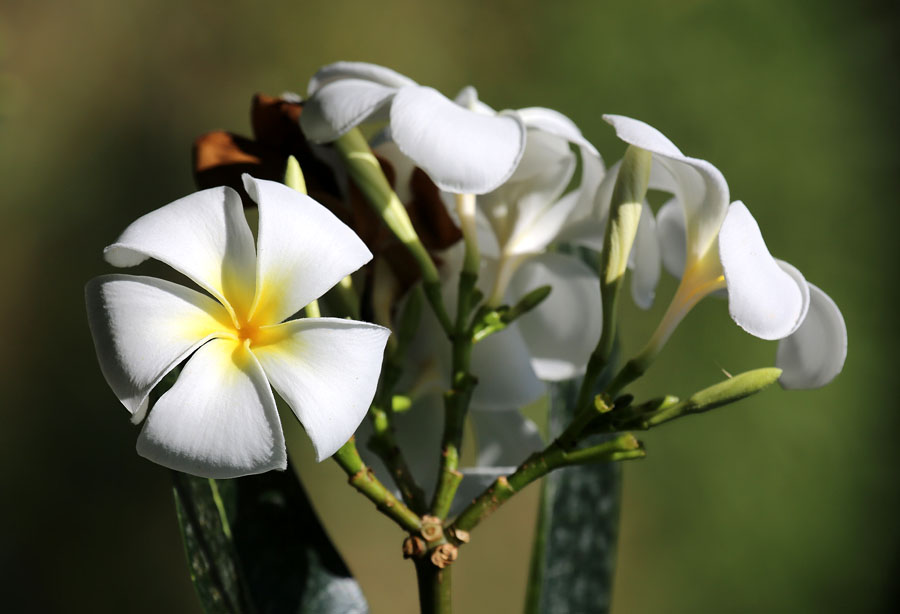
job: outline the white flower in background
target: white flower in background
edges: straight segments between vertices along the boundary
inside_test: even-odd
[[[93,279],[86,287],[88,317],[101,368],[112,390],[138,423],[147,416],[150,392],[169,371],[188,359],[176,382],[153,406],[137,441],[139,454],[162,465],[199,476],[226,478],[286,468],[285,443],[270,384],[294,411],[312,441],[318,461],[329,456],[348,440],[366,414],[377,384],[389,330],[369,323],[329,318],[287,319],[372,258],[370,252],[353,232],[314,200],[278,183],[244,177],[246,190],[259,205],[259,229],[256,247],[238,194],[227,186],[197,192],[138,218],[104,253],[107,261],[116,266],[133,266],[153,257],[187,276],[212,296],[157,278],[114,274]]]
[[[715,167],[706,161],[685,156],[665,136],[643,122],[620,116],[604,116],[624,142],[653,153],[650,187],[672,193],[674,197],[660,209],[657,220],[662,262],[681,282],[668,311],[645,351],[651,355],[659,350],[689,310],[705,296],[718,291],[727,291],[730,316],[742,329],[762,339],[780,340],[776,365],[784,371],[780,381],[784,387],[807,388],[823,386],[841,371],[846,354],[847,333],[840,311],[827,295],[811,284],[793,266],[771,257],[756,222],[742,202],[736,201],[729,206],[729,191],[725,179]],[[635,275],[646,274],[636,269]]]
[[[312,143],[332,142],[363,122],[389,120],[391,138],[405,155],[426,172],[438,187],[449,192],[476,194],[490,191],[505,181],[515,169],[525,148],[525,128],[520,118],[513,113],[492,116],[470,111],[448,99],[434,89],[420,85],[392,70],[372,64],[357,62],[339,62],[320,68],[308,85],[308,96],[300,121],[304,134]]]
[[[440,189],[455,194],[482,194],[492,191],[508,180],[517,167],[526,148],[526,129],[535,129],[564,138],[597,155],[596,151],[567,118],[550,109],[534,108],[497,112],[477,100],[472,88],[465,88],[455,101],[388,68],[361,62],[338,62],[321,68],[311,79],[300,123],[306,137],[314,143],[332,142],[356,126],[369,121],[387,121],[389,137],[404,155],[425,171]]]

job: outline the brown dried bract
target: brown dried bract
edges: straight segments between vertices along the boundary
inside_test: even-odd
[[[422,526],[421,533],[427,542],[432,542],[438,540],[443,536],[442,520],[436,516],[426,515],[422,517]]]
[[[419,557],[423,555],[426,551],[426,544],[421,538],[411,535],[404,540],[402,548],[404,558]]]
[[[454,544],[446,543],[437,547],[433,552],[431,558],[431,562],[440,569],[444,569],[456,560],[458,556],[458,549]]]
[[[470,532],[457,528],[453,530],[454,537],[460,542],[463,543],[469,543],[470,539]]]

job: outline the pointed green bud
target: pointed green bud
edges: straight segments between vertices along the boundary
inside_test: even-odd
[[[643,203],[647,191],[652,158],[651,152],[630,145],[626,150],[613,191],[606,234],[606,239],[603,262],[603,282],[608,285],[618,282],[625,273],[630,253],[636,236]]]
[[[654,426],[681,416],[689,414],[702,413],[740,400],[764,389],[777,381],[781,374],[781,369],[773,368],[757,369],[739,374],[700,391],[693,395],[688,399],[661,411],[650,417],[645,423],[649,426]]]
[[[304,177],[299,163],[295,157],[292,155],[288,157],[285,173],[284,180],[285,185],[303,194],[307,194],[307,189]]]
[[[592,360],[599,369],[605,368],[611,355],[616,334],[618,294],[637,232],[644,200],[648,186],[652,155],[649,151],[630,145],[624,154],[613,191],[605,234],[605,240],[600,265],[602,312],[603,321],[602,332]],[[618,392],[620,387],[612,390]]]
[[[503,319],[506,323],[510,323],[535,308],[549,296],[552,289],[550,285],[545,285],[529,292],[504,314]]]

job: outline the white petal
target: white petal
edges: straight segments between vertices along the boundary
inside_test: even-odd
[[[356,79],[369,81],[389,87],[398,88],[408,85],[415,85],[414,81],[388,68],[369,63],[340,61],[325,66],[319,69],[311,79],[308,86],[308,94],[312,95],[323,86],[334,81],[345,79]]]
[[[730,315],[739,326],[754,336],[770,340],[783,338],[792,332],[803,310],[803,296],[800,288],[794,278],[783,270],[769,253],[756,222],[743,203],[737,201],[731,205],[719,234],[719,253],[728,291]]]
[[[582,147],[581,154],[582,166],[580,184],[576,190],[564,196],[561,200],[574,199],[576,203],[572,206],[565,227],[557,234],[557,243],[568,243],[585,247],[598,251],[602,250],[603,240],[604,221],[596,213],[595,203],[598,190],[606,174],[603,162],[600,157],[592,155]],[[607,195],[606,209],[609,205]]]
[[[842,315],[838,307],[830,297],[813,284],[808,284],[810,291],[810,308],[799,328],[791,335],[779,341],[776,357],[776,366],[784,370],[778,382],[786,389],[809,389],[824,386],[834,379],[842,370],[847,355],[847,329]]]
[[[680,279],[684,271],[686,255],[686,234],[684,212],[677,199],[672,198],[661,207],[656,218],[657,226],[657,231],[661,252],[662,261],[666,270],[676,278]]]
[[[572,378],[583,372],[590,355],[599,340],[602,328],[602,313],[599,281],[595,273],[577,258],[556,253],[548,253],[530,259],[520,266],[510,284],[509,293],[511,303],[540,286],[548,285],[552,287],[551,293],[538,307],[521,317],[518,324],[531,356],[531,363],[538,377],[546,381],[557,381]]]
[[[481,194],[494,190],[511,176],[523,153],[525,146],[525,127],[515,114],[503,114],[492,117],[462,108],[433,89],[419,86],[409,86],[398,90],[390,110],[392,135],[399,148],[427,173],[439,188],[448,192]]]
[[[521,159],[515,171],[508,181],[495,192],[507,192],[507,187],[510,183],[521,182],[528,182],[549,193],[557,195],[562,193],[571,179],[576,164],[575,155],[566,141],[554,135],[530,129],[526,133],[526,147]],[[564,181],[558,177],[560,168],[570,169]],[[514,193],[517,198],[526,192],[520,188]]]
[[[165,263],[186,275],[221,301],[242,313],[249,308],[255,288],[256,260],[252,233],[246,220],[239,194],[227,186],[197,192],[144,215],[128,226],[116,242],[104,250],[105,259],[114,266],[123,267],[135,266],[148,258],[153,258]]]
[[[300,118],[300,125],[306,138],[314,143],[327,143],[333,141],[361,123],[369,120],[386,119],[388,107],[397,90],[393,87],[358,79],[345,79],[330,82],[318,89],[312,97],[305,102]]]
[[[373,324],[332,318],[311,318],[291,321],[268,329],[266,333],[272,335],[273,342],[266,345],[254,345],[252,349],[273,387],[288,403],[304,427],[312,442],[319,461],[332,455],[350,438],[366,414],[374,396],[381,368],[383,352],[390,330]]]
[[[150,391],[167,373],[198,347],[217,334],[232,329],[231,317],[221,305],[209,297],[177,284],[153,278],[122,275],[110,275],[92,279],[85,288],[88,319],[101,369],[110,387],[129,412],[140,418]]]
[[[802,303],[800,314],[790,334],[794,332],[799,328],[806,316],[810,305],[811,295],[809,285],[805,278],[799,270],[789,263],[779,259],[775,259],[780,268],[794,279],[801,291]]]
[[[585,148],[593,155],[599,157],[599,153],[593,145],[585,139],[582,133],[570,118],[552,109],[539,107],[532,107],[516,110],[527,127],[536,129],[562,138],[570,142]]]
[[[621,116],[605,115],[604,119],[615,127],[618,137],[627,143],[654,153],[654,165],[660,165],[662,169],[651,169],[655,188],[673,185],[677,186],[676,196],[684,208],[686,221],[688,260],[694,262],[704,257],[714,244],[717,233],[728,210],[729,192],[727,183],[719,170],[707,161],[684,156],[672,142],[654,128],[640,121]],[[666,170],[671,176],[671,182],[661,174]]]
[[[612,195],[621,165],[621,159],[609,168],[597,186],[594,196],[593,206],[595,218],[600,220],[601,225],[604,229],[608,219]]]
[[[190,358],[175,384],[154,405],[138,439],[137,450],[140,455],[164,466],[197,476],[213,478],[230,478],[286,468],[286,454],[283,434],[271,389],[258,363],[250,351],[237,340],[215,339],[204,345]]]
[[[344,277],[356,270],[372,258],[372,254],[357,235],[323,206],[311,198],[277,182],[259,180],[244,174],[244,183],[249,194],[259,205],[260,218],[259,225],[257,291],[253,318],[258,325],[272,324],[280,322],[323,294]]]
[[[632,268],[631,289],[633,300],[642,309],[649,309],[653,304],[661,270],[661,261],[659,240],[657,234],[657,223],[648,204],[644,202],[635,240],[631,254],[629,264]]]
[[[568,212],[564,227],[555,235],[555,244],[569,244],[591,249],[598,252],[602,250],[603,242],[603,225],[600,220],[590,217],[586,218],[582,217],[583,209],[591,210],[593,199],[593,192],[586,202],[577,190],[563,196],[556,205]]]
[[[606,114],[602,116],[606,122],[613,126],[619,139],[627,143],[656,154],[672,158],[684,157],[682,153],[671,141],[655,128],[641,121],[618,115]]]
[[[591,155],[582,148],[581,153],[582,169],[580,183],[577,190],[579,202],[572,216],[572,222],[578,222],[586,221],[591,217],[595,194],[605,174],[605,168],[602,159],[597,156]]]
[[[476,344],[472,352],[471,371],[478,379],[478,384],[474,390],[471,407],[489,410],[507,410],[512,407],[520,407],[539,399],[545,392],[545,387],[534,372],[529,356],[529,349],[522,336],[517,322],[506,329],[492,335]]]
[[[576,159],[566,142],[557,137],[540,132],[529,131],[525,153],[513,176],[496,190],[479,198],[478,207],[490,222],[497,240],[509,255],[541,251],[555,239],[577,204],[577,200],[570,198],[560,201],[559,197],[570,183],[576,167]]]

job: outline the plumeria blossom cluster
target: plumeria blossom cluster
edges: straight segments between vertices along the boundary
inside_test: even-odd
[[[273,391],[285,401],[311,438],[318,460],[334,455],[355,486],[410,533],[408,556],[428,555],[439,569],[449,564],[475,524],[520,488],[553,469],[571,464],[640,458],[644,450],[626,430],[646,427],[737,400],[777,380],[786,388],[814,388],[827,384],[843,369],[848,334],[836,303],[791,265],[772,256],[748,207],[731,199],[725,176],[708,161],[684,155],[664,134],[639,120],[617,115],[604,116],[626,148],[622,159],[608,167],[571,118],[540,106],[497,112],[467,86],[453,99],[384,67],[343,61],[323,68],[309,82],[306,98],[254,99],[255,142],[216,132],[197,142],[198,180],[213,176],[222,183],[175,201],[136,220],[103,254],[111,265],[131,268],[152,257],[194,282],[194,288],[151,277],[111,274],[91,281],[86,290],[89,320],[102,372],[116,396],[143,428],[138,438],[138,453],[169,468],[216,479],[286,467],[285,443]],[[730,318],[753,337],[778,341],[774,368],[740,375],[679,402],[671,397],[639,405],[621,391],[643,374],[692,307],[711,293],[726,297]],[[613,354],[619,289],[629,268],[633,303],[645,310],[653,304],[663,268],[681,280],[668,308],[643,350],[617,370]],[[572,425],[548,443],[519,410],[542,397],[551,382],[581,381]],[[475,427],[476,465],[462,468],[459,454],[466,421]],[[648,188],[671,195],[655,214],[646,197]],[[243,206],[259,208],[255,237]],[[599,432],[608,438],[597,445],[586,438]],[[168,374],[178,374],[170,389],[161,384]],[[357,450],[352,434],[369,445]]]
[[[479,100],[473,87],[466,88],[452,101],[388,69],[366,64],[340,63],[323,68],[309,83],[310,104],[300,121],[310,139],[326,142],[363,122],[388,120],[382,150],[397,168],[422,168],[447,194],[476,193],[474,217],[482,263],[478,281],[487,305],[511,304],[538,286],[548,285],[553,289],[548,299],[503,332],[476,346],[471,364],[480,381],[470,405],[479,443],[484,450],[497,450],[498,432],[518,433],[518,461],[523,459],[539,445],[535,430],[514,410],[543,394],[542,382],[560,381],[582,375],[601,329],[602,310],[597,275],[579,259],[556,249],[567,244],[601,250],[620,162],[606,170],[598,154],[570,119],[552,110],[536,108],[497,112]],[[744,330],[761,339],[779,340],[775,364],[782,370],[779,380],[785,388],[812,388],[824,385],[840,372],[846,355],[846,330],[839,309],[823,291],[808,283],[796,268],[771,256],[756,222],[743,202],[729,202],[729,188],[721,172],[707,161],[685,156],[668,138],[644,122],[621,116],[605,116],[623,142],[652,155],[648,187],[673,195],[655,216],[645,199],[629,259],[634,302],[643,308],[651,307],[662,267],[682,280],[662,322],[635,363],[643,372],[690,309],[707,294],[727,292],[730,317]],[[408,416],[421,449],[422,434],[440,429],[433,401]],[[452,305],[462,257],[460,245],[446,258],[444,294]],[[432,367],[448,354],[435,325],[423,337],[433,346],[434,360],[416,362]],[[568,191],[576,166],[576,153],[577,149],[583,169],[578,187]],[[514,125],[524,127],[525,139],[518,137]],[[507,417],[501,428],[493,428],[502,414]],[[478,456],[487,464],[490,453]],[[499,466],[491,475],[510,469]]]

